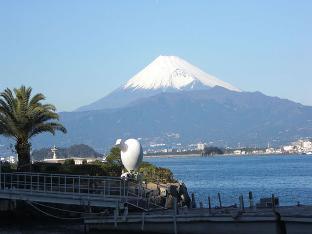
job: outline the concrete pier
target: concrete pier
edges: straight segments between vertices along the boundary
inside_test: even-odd
[[[176,213],[172,210],[150,212],[138,213],[129,213],[126,217],[121,214],[117,217],[105,216],[84,216],[84,222],[90,230],[113,230],[152,233],[168,233],[191,234],[226,234],[230,233],[241,234],[287,234],[312,234],[312,207],[301,206],[303,207],[286,207],[276,208],[275,211],[271,209],[260,209],[256,210],[246,208],[244,213],[235,208],[227,209],[212,209],[209,214],[209,209],[181,209]]]

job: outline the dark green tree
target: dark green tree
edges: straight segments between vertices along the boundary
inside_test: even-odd
[[[83,159],[82,163],[83,165],[87,165],[88,163],[86,159]]]
[[[30,139],[35,136],[41,133],[48,132],[52,133],[54,135],[57,130],[66,133],[65,127],[58,122],[59,116],[56,112],[55,106],[50,104],[43,104],[42,101],[45,100],[45,96],[40,93],[31,96],[32,89],[30,87],[20,86],[22,87],[12,90],[7,88],[0,95],[0,134],[14,139],[15,141],[15,149],[18,156],[18,169],[23,170],[30,169],[31,166],[30,155],[31,146]]]
[[[108,163],[112,163],[116,164],[120,166],[123,166],[121,159],[121,150],[117,147],[113,147],[112,149],[111,147],[110,153],[107,155],[106,160]]]
[[[224,154],[224,153],[220,148],[216,147],[209,146],[211,147],[205,147],[202,153],[204,155],[213,155],[220,154]]]

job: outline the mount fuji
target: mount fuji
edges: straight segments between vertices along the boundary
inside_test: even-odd
[[[141,71],[128,81],[123,87],[124,90],[130,89],[135,90],[145,89],[146,90],[165,90],[169,89],[176,90],[191,90],[209,88],[217,86],[223,87],[230,90],[235,91],[241,91],[230,84],[220,80],[213,76],[206,73],[193,65],[182,59],[178,57],[174,56],[158,56],[154,61]]]
[[[114,144],[114,140],[120,138],[140,138],[144,147],[157,144],[164,144],[169,147],[175,147],[179,144],[185,145],[200,142],[210,142],[216,146],[227,146],[234,147],[238,145],[251,146],[265,146],[269,143],[274,146],[286,144],[299,138],[312,136],[312,107],[303,105],[281,98],[267,96],[259,92],[252,92],[242,91],[234,86],[206,73],[182,59],[174,56],[159,56],[150,64],[117,89],[105,97],[87,106],[81,107],[78,111],[60,113],[62,122],[69,132],[65,135],[47,136],[40,136],[32,144],[34,148],[54,145],[61,146],[68,146],[74,144],[87,144],[100,150],[104,148],[108,149]]]
[[[241,92],[241,90],[228,83],[221,80],[205,72],[186,61],[176,56],[159,56],[151,63],[135,75],[123,85],[101,99],[94,102],[89,105],[78,108],[77,111],[84,111],[123,107],[134,101],[161,93],[200,90],[206,90],[218,86],[231,91]]]

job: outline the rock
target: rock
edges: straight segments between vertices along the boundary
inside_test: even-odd
[[[190,207],[191,203],[191,200],[187,190],[187,188],[185,184],[181,182],[179,183],[173,183],[161,184],[151,183],[151,182],[146,184],[146,188],[150,190],[152,190],[152,195],[156,201],[156,197],[159,197],[159,201],[163,200],[163,205],[167,208],[172,208],[173,206],[173,198],[176,198],[178,203],[180,207],[184,207],[185,206]]]

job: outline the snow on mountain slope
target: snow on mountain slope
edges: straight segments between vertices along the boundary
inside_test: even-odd
[[[188,89],[193,89],[197,88],[201,86],[206,87],[212,87],[219,86],[227,89],[233,91],[240,91],[239,89],[226,82],[220,80],[213,76],[206,73],[193,65],[182,59],[178,57],[174,56],[159,56],[150,64],[138,73],[126,83],[123,87],[123,89],[135,89],[133,90],[142,89],[149,90],[166,89],[170,88],[171,89],[183,90]]]
[[[78,108],[77,111],[84,111],[97,110],[111,108],[119,108],[127,105],[132,102],[164,92],[178,92],[185,91],[206,90],[215,87],[221,87],[234,92],[240,92],[240,90],[230,84],[218,79],[215,77],[206,73],[193,65],[178,57],[174,56],[159,56],[159,57],[129,80],[128,80],[126,84],[121,86],[109,94],[98,100],[88,105]]]

